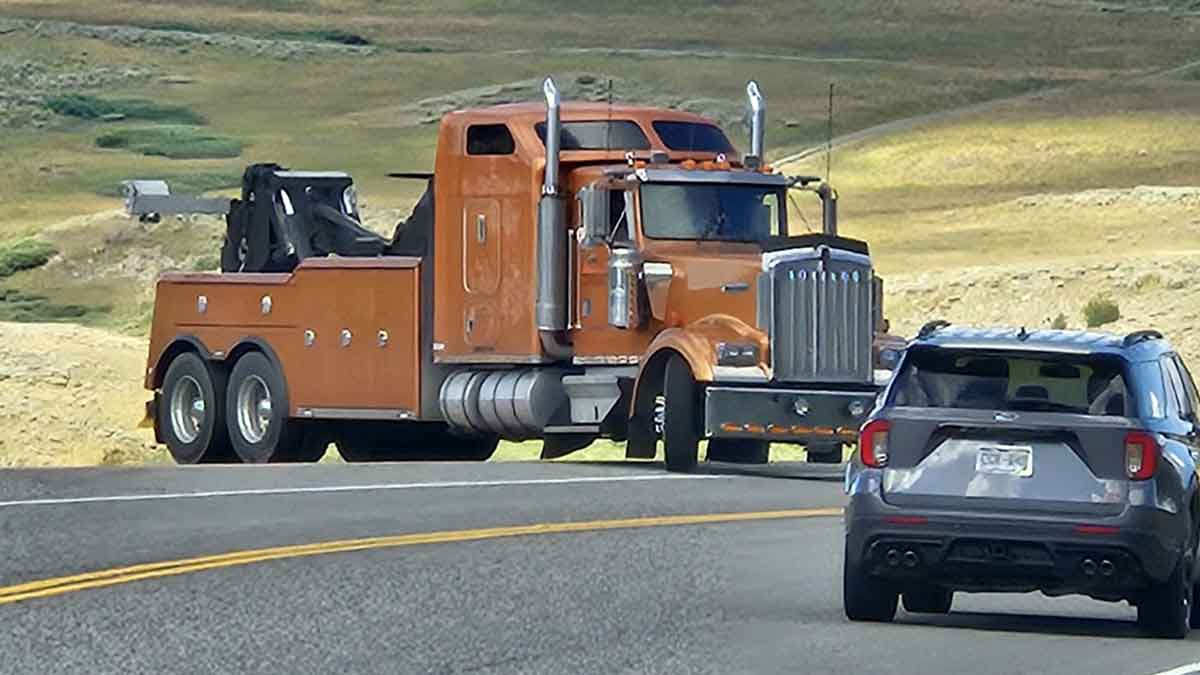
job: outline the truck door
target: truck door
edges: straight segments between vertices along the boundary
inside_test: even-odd
[[[505,218],[511,216],[506,206],[521,189],[522,166],[515,152],[515,142],[507,126],[503,124],[483,124],[467,127],[467,151],[463,167],[460,191],[464,198],[461,225],[464,298],[462,323],[465,343],[476,348],[496,348],[500,330],[500,300],[503,296],[503,270],[502,239],[505,234]]]

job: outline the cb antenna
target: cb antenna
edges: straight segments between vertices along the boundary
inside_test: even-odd
[[[832,81],[829,86],[828,106],[827,115],[827,134],[826,157],[826,173],[825,182],[829,184],[831,173],[831,161],[832,145],[834,130],[833,122],[834,108],[834,94],[835,86]]]
[[[612,121],[613,89],[613,81],[611,77],[607,79],[607,120],[605,130],[605,146],[606,151],[611,151]]]

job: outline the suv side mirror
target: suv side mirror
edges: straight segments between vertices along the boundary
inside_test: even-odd
[[[581,226],[582,232],[581,245],[588,247],[604,244],[609,234],[610,220],[610,196],[608,190],[591,184],[578,192],[578,199],[581,205]]]

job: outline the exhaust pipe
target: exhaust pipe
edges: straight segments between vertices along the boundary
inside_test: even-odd
[[[891,567],[896,567],[900,564],[901,560],[900,552],[897,549],[893,548],[887,551],[886,556],[887,565]]]
[[[838,196],[836,191],[827,183],[822,183],[816,191],[821,200],[823,217],[822,222],[823,233],[827,235],[837,236],[838,232],[838,223],[837,204]]]
[[[535,319],[543,350],[550,357],[557,360],[568,358],[572,352],[571,346],[560,341],[561,333],[567,326],[566,296],[568,243],[565,222],[565,201],[559,193],[559,156],[561,132],[560,109],[560,94],[552,78],[547,77],[542,84],[547,107],[545,140],[546,158],[544,179],[538,213],[537,234],[537,279]]]
[[[544,180],[542,191],[543,196],[556,196],[558,192],[559,157],[561,133],[560,110],[561,99],[559,91],[552,78],[548,77],[543,81],[543,91],[547,105],[545,141],[546,161]]]
[[[1083,574],[1090,577],[1095,575],[1097,571],[1097,565],[1095,561],[1089,558],[1082,560],[1081,567]]]
[[[765,117],[766,113],[766,102],[756,81],[750,80],[746,88],[751,115],[751,146],[749,155],[761,161],[764,156]]]
[[[1099,569],[1102,576],[1107,577],[1113,576],[1116,570],[1115,564],[1110,559],[1104,559],[1100,564]]]
[[[919,562],[919,556],[911,549],[904,552],[903,563],[905,567],[911,569],[916,567]]]

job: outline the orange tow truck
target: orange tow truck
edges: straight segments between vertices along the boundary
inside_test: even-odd
[[[602,437],[624,441],[630,458],[654,458],[661,440],[668,470],[693,469],[704,438],[710,461],[766,462],[771,442],[807,444],[811,459],[837,462],[875,400],[881,355],[881,289],[865,243],[837,236],[837,192],[815,178],[781,176],[763,162],[765,102],[754,82],[747,87],[752,126],[750,151],[740,157],[722,129],[703,117],[676,111],[632,106],[561,103],[553,80],[542,85],[546,101],[448,113],[441,122],[433,173],[396,175],[428,182],[425,194],[389,241],[360,226],[352,178],[341,173],[292,171],[268,164],[248,168],[241,198],[232,203],[222,273],[165,274],[158,280],[145,386],[154,395],[146,410],[158,438],[180,463],[314,461],[333,443],[345,460],[482,460],[492,455],[500,439],[541,440],[543,458],[561,457]],[[817,195],[823,211],[821,232],[805,233],[787,218],[793,190]]]

